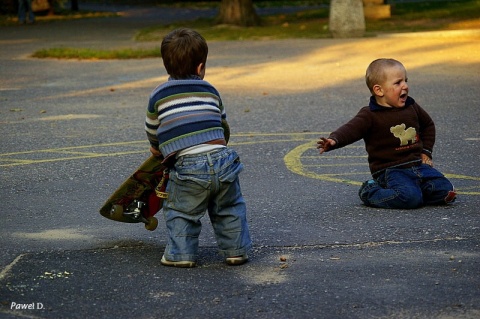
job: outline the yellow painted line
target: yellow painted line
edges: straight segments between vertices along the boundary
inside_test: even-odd
[[[286,167],[292,172],[302,176],[318,179],[323,179],[318,174],[310,172],[303,170],[303,166],[301,162],[301,155],[306,151],[310,149],[316,145],[316,141],[312,141],[301,145],[295,148],[291,151],[285,155],[284,160]]]
[[[360,163],[347,163],[341,164],[343,163],[329,164],[319,164],[303,165],[303,167],[334,167],[353,166],[366,166],[368,165],[364,162]],[[370,173],[368,172],[367,172],[368,174]]]
[[[108,156],[109,153],[101,153],[85,152],[71,151],[61,150],[58,150],[54,151],[49,151],[49,153],[64,154],[74,154],[82,156]]]
[[[233,146],[240,145],[252,145],[261,144],[272,143],[291,142],[300,141],[304,141],[307,139],[278,139],[274,140],[265,140],[257,141],[259,140],[236,142],[233,141],[229,142],[229,145]]]
[[[118,152],[110,153],[102,153],[86,155],[81,156],[67,157],[57,158],[45,159],[41,159],[28,161],[18,160],[13,163],[5,164],[0,164],[0,167],[9,167],[14,166],[44,163],[64,161],[83,159],[93,158],[106,157],[111,157],[124,155],[144,153],[148,155],[150,154],[143,150],[141,151]]]
[[[56,152],[60,150],[70,150],[90,148],[106,147],[113,146],[117,146],[137,144],[144,144],[146,149],[148,150],[149,144],[144,140],[140,141],[118,142],[113,143],[95,144],[78,146],[66,147],[47,149],[35,150],[16,152],[8,153],[4,153],[0,154],[0,157],[7,156],[19,155],[24,154],[30,154],[42,152],[46,153],[51,152]]]
[[[270,133],[250,132],[246,132],[244,133],[237,133],[232,135],[232,136],[243,137],[248,137],[269,136],[307,136],[314,135],[319,137],[324,135],[331,134],[328,132],[302,132],[282,133]]]
[[[321,159],[319,160],[326,159],[343,159],[356,158],[360,158],[365,159],[369,157],[366,155],[357,155],[333,156],[326,156],[323,154],[317,154],[315,155],[305,155],[301,157],[304,159],[316,159],[314,160]],[[364,164],[368,164],[366,161],[362,163]]]
[[[463,188],[465,189],[480,189],[480,185],[477,186],[465,187]]]
[[[456,191],[457,194],[462,195],[480,195],[480,192],[470,192],[460,191]]]
[[[370,172],[347,172],[345,173],[330,173],[322,174],[322,176],[346,176],[357,175],[361,175],[370,174]]]
[[[313,168],[330,167],[367,166],[366,162],[344,163],[342,159],[350,159],[367,158],[367,155],[333,155],[327,154],[309,155],[303,156],[304,152],[316,150],[316,139],[312,140],[313,136],[325,136],[328,132],[277,133],[251,133],[244,133],[232,134],[232,138],[237,140],[231,141],[230,145],[255,145],[269,143],[286,143],[307,141],[306,143],[299,145],[285,155],[284,160],[287,169],[298,175],[323,181],[347,184],[360,186],[362,182],[355,180],[347,179],[356,175],[370,175],[370,171],[360,172],[332,173],[319,174],[309,170]],[[5,167],[74,160],[104,157],[112,157],[143,153],[147,156],[150,154],[148,150],[149,146],[148,141],[144,140],[136,141],[119,142],[76,146],[6,153],[0,154],[0,167]],[[23,155],[40,154],[54,154],[77,155],[72,156],[38,159],[25,159],[17,158]],[[455,174],[444,174],[447,178],[452,179],[476,181],[480,181],[480,177]],[[303,164],[302,160],[312,161],[317,159],[340,160],[337,164]],[[106,147],[123,148],[127,147],[140,148],[137,150],[116,152],[94,151]],[[479,186],[461,188],[457,193],[467,195],[480,195],[480,192],[475,191]],[[364,149],[364,146],[350,145],[344,148]]]
[[[452,179],[458,179],[471,180],[480,181],[480,177],[476,177],[463,175],[451,174],[444,174],[447,178]]]
[[[318,157],[319,162],[325,155],[311,156],[302,156],[306,152],[316,148],[316,141],[311,141],[309,142],[298,146],[285,155],[284,160],[286,167],[294,173],[306,177],[316,179],[328,182],[342,183],[347,184],[360,186],[362,182],[344,178],[343,176],[370,175],[370,171],[360,172],[351,172],[334,174],[330,173],[320,174],[308,170],[308,168],[325,167],[365,166],[369,164],[365,163],[347,163],[325,164],[303,164],[302,159],[306,159],[311,160]],[[454,174],[444,174],[447,178],[452,179],[467,180],[480,181],[480,177]],[[479,187],[467,187],[457,191],[459,195],[480,195],[480,192],[470,191]],[[331,159],[340,158],[344,159],[351,158],[365,158],[368,156],[357,156],[332,156],[327,158]]]
[[[28,165],[53,162],[93,158],[104,157],[110,157],[134,154],[138,154],[145,153],[147,157],[149,154],[149,144],[147,140],[120,142],[75,146],[56,148],[6,153],[0,154],[0,167],[9,167],[23,165]],[[306,133],[246,133],[232,134],[232,137],[240,138],[249,137],[254,139],[251,141],[232,141],[231,145],[245,145],[265,143],[273,143],[296,142],[300,141],[311,140],[310,134],[318,136],[325,135],[321,132],[308,132]],[[79,155],[77,156],[70,156],[39,159],[19,159],[18,156],[36,154],[40,153],[47,154],[58,154]],[[103,151],[101,152],[95,152],[95,149],[110,147],[116,147],[121,148],[126,146],[135,148],[138,146],[140,150],[107,153]],[[287,137],[283,139],[262,139],[262,137],[280,137],[282,136]],[[86,149],[93,150],[89,152],[81,151]],[[16,158],[7,158],[12,156]]]
[[[11,158],[7,158],[3,159],[0,159],[0,162],[22,162],[26,164],[29,164],[35,162],[35,160],[27,160]]]
[[[480,181],[480,177],[469,176],[465,175],[451,174],[443,174],[449,179],[469,180],[478,181]],[[462,188],[463,189],[457,191],[458,194],[469,195],[480,195],[480,191],[477,192],[473,191],[466,191],[464,190],[475,189],[480,189],[480,186],[476,186],[472,187],[468,187]]]
[[[340,156],[326,156],[322,154],[320,156],[323,158],[333,159],[356,158],[366,158],[369,156],[365,155],[360,155],[356,156],[352,155]],[[318,156],[304,156],[304,158],[318,158]],[[366,162],[362,163],[365,164],[366,164]]]
[[[0,153],[0,157],[11,156],[25,154],[30,154],[42,152],[48,153],[49,152],[54,152],[74,150],[90,148],[94,148],[116,146],[134,145],[139,144],[139,146],[144,147],[148,152],[149,144],[146,138],[145,140],[118,142],[84,145],[67,147],[53,148],[49,149],[33,150],[17,152],[5,153]],[[249,137],[256,138],[264,136],[292,136],[315,135],[322,135],[328,133],[322,132],[308,132],[306,133],[244,133],[232,134],[232,138],[235,137]],[[286,142],[307,140],[311,140],[308,138],[294,137],[296,138],[285,139],[269,140],[259,140],[248,142],[232,141],[232,145],[240,145],[254,143]]]
[[[83,90],[79,90],[73,91],[69,93],[60,94],[44,97],[36,98],[33,100],[44,100],[62,97],[74,97],[79,96],[96,94],[103,93],[109,93],[113,87],[115,90],[126,88],[149,87],[153,83],[159,83],[162,79],[159,77],[151,78],[124,83],[114,84],[113,85],[96,88]]]

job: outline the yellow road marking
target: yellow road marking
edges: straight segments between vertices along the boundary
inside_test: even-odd
[[[288,170],[298,175],[327,182],[342,183],[359,186],[364,180],[350,179],[355,176],[371,176],[366,162],[344,162],[350,159],[366,159],[367,155],[345,155],[325,154],[319,155],[316,146],[316,138],[327,135],[328,132],[277,133],[268,133],[248,132],[244,133],[233,134],[230,145],[234,146],[245,145],[256,145],[268,143],[281,143],[306,142],[294,148],[284,156],[284,162]],[[134,154],[142,154],[149,155],[149,143],[145,140],[107,143],[35,150],[0,154],[0,167],[11,167],[16,166],[94,158],[123,156]],[[315,172],[315,169],[333,169],[337,167],[341,168],[348,167],[366,167],[360,172],[356,171],[335,173],[330,172],[324,173]],[[480,185],[465,185],[457,190],[459,194],[468,195],[480,195]],[[480,182],[480,177],[455,174],[444,174],[447,178],[460,181]],[[364,146],[350,145],[343,149],[363,150]],[[124,151],[105,152],[105,148],[122,149]],[[325,163],[324,160],[338,160],[338,163]],[[28,158],[29,156],[42,154],[42,158]],[[45,158],[50,154],[52,158]]]
[[[289,153],[285,155],[284,160],[286,167],[292,172],[305,177],[316,179],[328,182],[344,183],[352,185],[360,186],[363,181],[353,180],[347,178],[348,176],[363,175],[370,175],[368,169],[364,172],[329,173],[318,173],[312,170],[312,169],[324,167],[330,168],[334,167],[357,166],[367,166],[367,162],[361,163],[346,163],[342,162],[333,164],[303,164],[301,160],[313,160],[316,156],[303,155],[312,150],[316,151],[316,141],[310,141],[294,148]],[[467,195],[480,195],[480,191],[474,191],[480,188],[479,184],[475,186],[468,186],[457,189],[458,194]],[[320,162],[325,159],[337,159],[360,158],[365,158],[368,156],[346,155],[339,156],[322,154],[318,156],[318,161]],[[452,180],[456,179],[462,181],[480,181],[480,177],[455,174],[445,174],[446,177]]]
[[[140,140],[138,141],[118,142],[75,146],[26,151],[5,153],[0,154],[0,167],[9,167],[13,166],[37,164],[42,163],[82,159],[104,157],[110,157],[134,154],[138,154],[145,153],[147,157],[149,154],[149,145],[147,140]],[[232,141],[230,145],[246,145],[264,143],[278,143],[310,140],[313,134],[315,136],[325,135],[327,132],[284,133],[244,133],[234,134],[231,136],[244,140]],[[19,157],[40,154],[66,154],[65,158],[56,156],[51,158],[29,159]],[[122,149],[128,147],[138,149],[138,150],[115,152],[96,151],[99,149],[106,148],[111,147]],[[267,139],[259,140],[262,136]],[[277,137],[285,137],[283,138],[275,138]],[[252,138],[251,142],[248,138]]]

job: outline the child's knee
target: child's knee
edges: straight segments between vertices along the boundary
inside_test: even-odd
[[[440,180],[431,181],[425,185],[422,189],[424,193],[426,204],[431,205],[439,205],[451,203],[455,201],[456,197],[456,192],[454,187],[452,183],[446,179],[438,179]]]
[[[397,197],[397,201],[399,205],[399,206],[395,208],[403,209],[413,209],[421,207],[424,203],[423,201],[423,197],[422,193],[414,189],[403,189],[402,191],[398,192]]]

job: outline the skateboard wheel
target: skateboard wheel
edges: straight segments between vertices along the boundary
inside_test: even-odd
[[[147,223],[145,224],[145,228],[150,231],[152,231],[156,229],[158,225],[158,219],[154,217],[148,217],[147,219]]]
[[[120,205],[114,205],[111,210],[110,215],[113,219],[121,219],[123,216],[123,207]]]

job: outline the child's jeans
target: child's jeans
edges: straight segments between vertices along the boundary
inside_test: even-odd
[[[170,261],[196,261],[200,234],[202,226],[200,219],[208,212],[215,234],[220,254],[226,257],[245,255],[251,246],[251,242],[246,217],[246,205],[241,192],[238,175],[244,168],[236,152],[227,147],[207,153],[181,156],[170,171],[170,179],[167,186],[168,199],[164,202],[163,211],[168,233],[168,241],[164,254],[165,258]]]
[[[439,205],[453,202],[455,198],[454,187],[450,181],[441,173],[429,165],[423,164],[409,168],[392,168],[388,169],[374,180],[366,181],[360,189],[359,194],[361,200],[368,206],[383,208],[408,209],[418,208],[424,205]]]
[[[19,0],[18,5],[19,3],[18,10],[18,19],[19,23],[25,23],[26,21],[26,11],[28,11],[28,14],[29,20],[32,24],[34,22],[35,18],[33,11],[32,12],[31,0]]]

